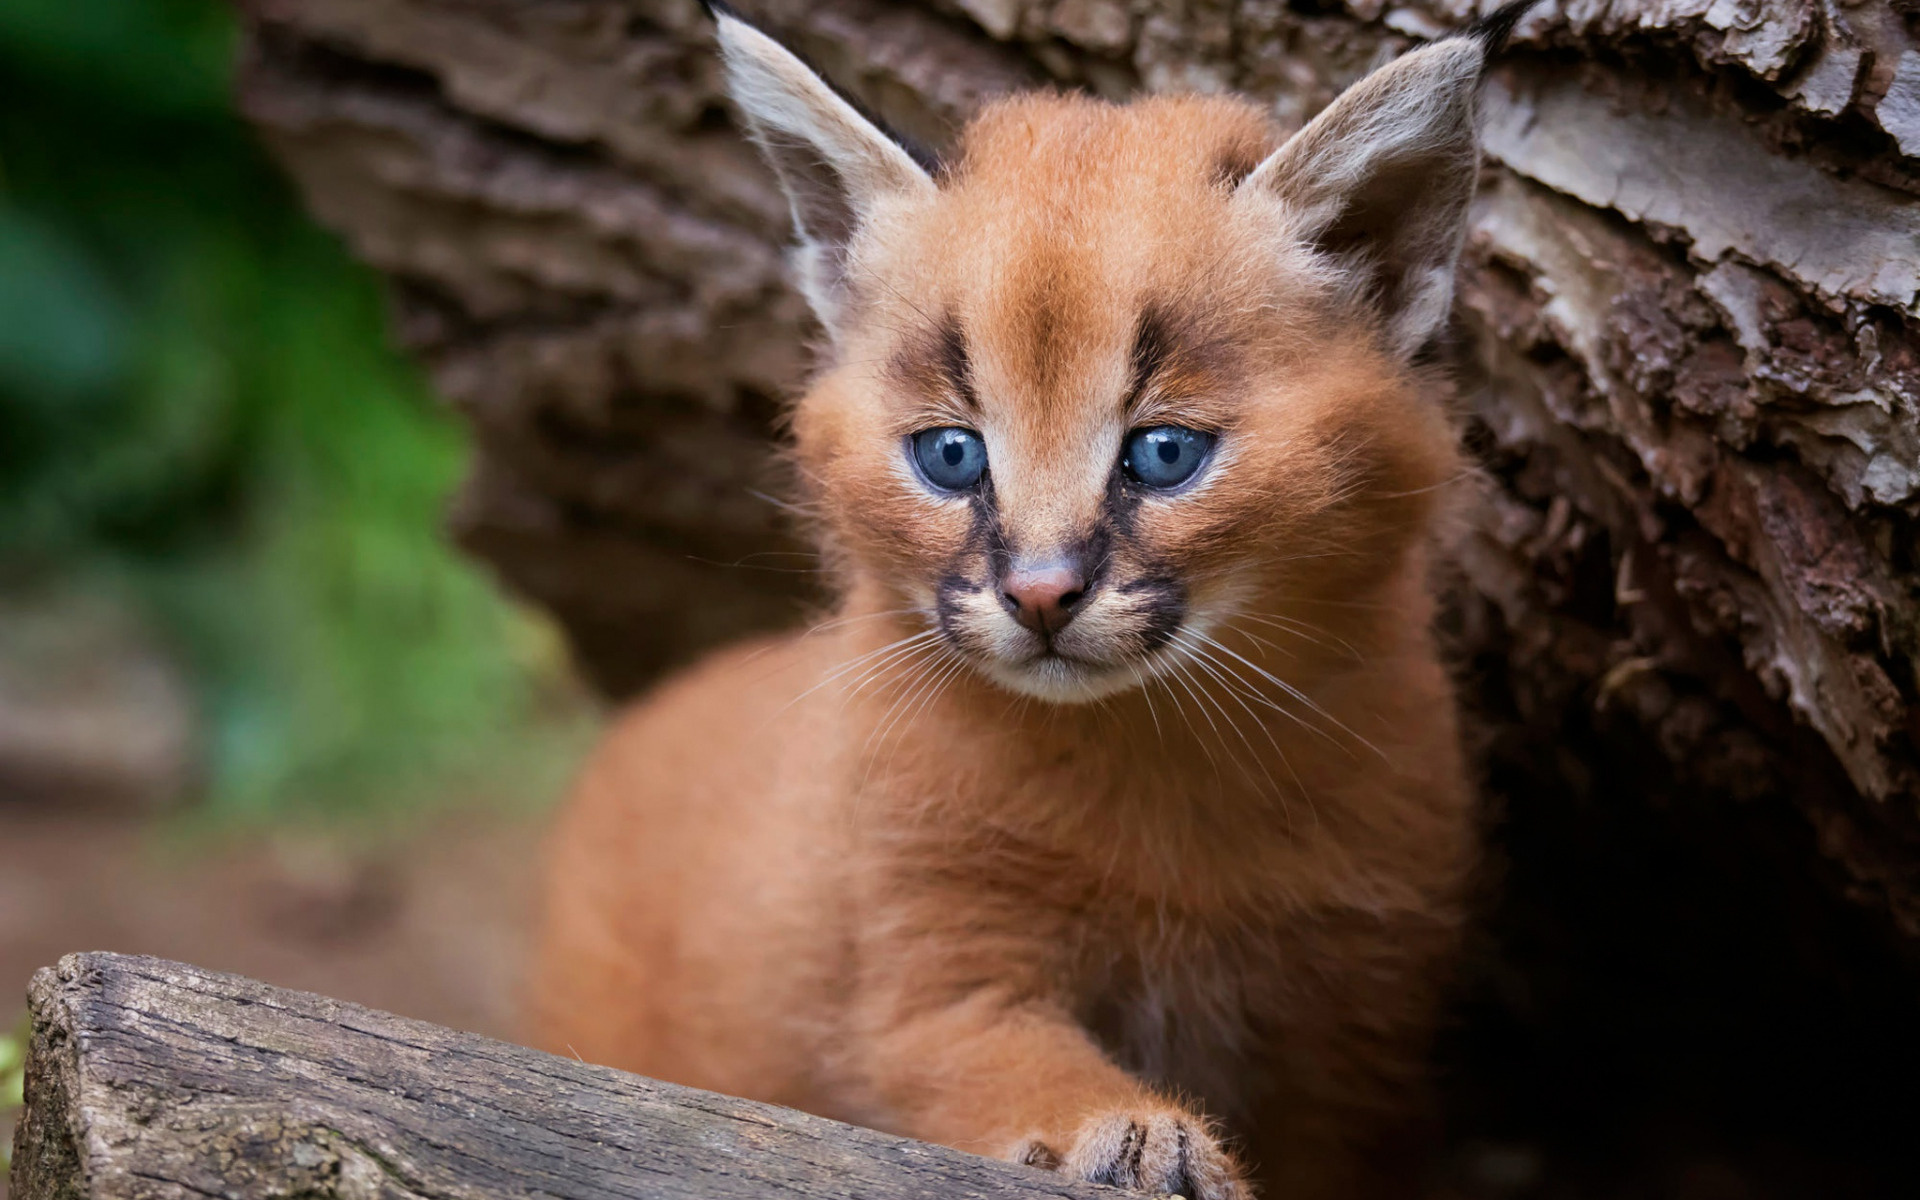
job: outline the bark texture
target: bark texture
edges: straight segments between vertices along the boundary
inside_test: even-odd
[[[1920,935],[1920,12],[1910,0],[1561,0],[1530,15],[1488,86],[1485,170],[1451,346],[1465,437],[1484,467],[1449,620],[1510,867],[1473,989],[1497,1028],[1539,1053],[1639,1061],[1679,1037],[1746,1063],[1741,1041],[1791,1009],[1797,1054],[1851,1053],[1819,1014],[1898,1012]],[[783,270],[784,204],[726,110],[706,19],[691,0],[242,0],[250,28],[241,100],[320,217],[393,280],[400,333],[477,432],[481,458],[453,518],[461,540],[569,628],[588,672],[617,695],[718,637],[789,619],[812,588],[801,549],[766,492],[780,401],[805,371],[806,318]],[[1472,18],[1474,0],[756,0],[741,7],[902,130],[938,147],[983,99],[1015,87],[1244,90],[1297,125],[1383,56]],[[1862,1042],[1887,1064],[1915,1050],[1892,1015]],[[1563,1045],[1541,1030],[1589,1020],[1600,1042]],[[1515,1088],[1547,1087],[1538,1061],[1515,1066]]]
[[[529,1195],[572,1200],[1044,1200],[1118,1200],[1126,1193],[784,1110],[658,1082],[327,999],[156,959],[79,953],[36,975],[31,988],[32,1031],[25,1110],[17,1131],[10,1193],[18,1200],[485,1200]]]

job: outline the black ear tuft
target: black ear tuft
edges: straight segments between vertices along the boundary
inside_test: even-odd
[[[1511,2],[1475,22],[1462,31],[1462,36],[1482,41],[1485,56],[1490,58],[1502,50],[1519,22],[1540,0],[1511,0]]]
[[[710,18],[717,21],[723,16],[731,17],[735,19],[744,19],[733,7],[722,0],[699,0],[700,5]]]

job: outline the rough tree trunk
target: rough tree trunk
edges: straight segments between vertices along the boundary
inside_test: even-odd
[[[1795,1128],[1819,1126],[1800,1085],[1920,1062],[1910,1011],[1920,919],[1920,15],[1912,0],[1563,0],[1528,18],[1489,86],[1486,171],[1458,307],[1459,407],[1487,480],[1449,619],[1508,866],[1468,988],[1453,1109],[1468,1132],[1528,1138],[1634,1104],[1647,1113],[1707,1088],[1734,1130],[1777,1097]],[[569,628],[587,671],[618,695],[720,636],[791,619],[811,580],[776,507],[761,498],[779,401],[804,371],[804,313],[783,271],[784,206],[723,105],[707,22],[691,0],[243,0],[250,26],[242,101],[321,218],[394,281],[399,330],[479,436],[479,465],[454,514],[460,539]],[[938,146],[984,97],[1047,83],[1118,97],[1138,89],[1246,90],[1297,124],[1383,55],[1470,18],[1472,0],[1391,7],[1381,0],[760,0],[741,6],[902,129]],[[1583,1089],[1597,1099],[1568,1111],[1534,1101]],[[1871,1141],[1871,1120],[1833,1119]]]

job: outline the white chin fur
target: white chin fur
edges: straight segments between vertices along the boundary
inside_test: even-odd
[[[1046,657],[1020,664],[992,661],[978,663],[978,669],[992,682],[1017,694],[1059,704],[1090,703],[1140,686],[1142,677],[1135,669],[1084,664],[1055,657]]]

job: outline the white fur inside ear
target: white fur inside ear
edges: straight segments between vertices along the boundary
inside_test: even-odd
[[[1486,54],[1479,41],[1461,37],[1417,49],[1363,78],[1266,160],[1239,187],[1240,195],[1264,204],[1278,203],[1287,232],[1325,251],[1350,290],[1373,297],[1392,351],[1406,359],[1445,326],[1451,307],[1454,266],[1461,246],[1478,163],[1474,119],[1476,86]]]
[[[888,204],[931,194],[935,186],[927,172],[896,142],[837,93],[795,55],[758,30],[731,15],[718,16],[718,35],[731,96],[782,182],[790,203],[800,244],[796,259],[801,287],[830,334],[836,336],[852,247],[859,230]]]

